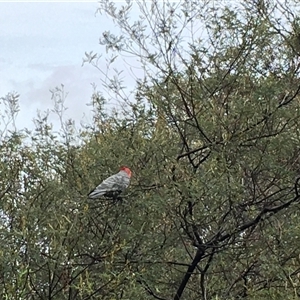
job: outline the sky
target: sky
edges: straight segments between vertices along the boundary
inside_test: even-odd
[[[17,120],[17,125],[19,129],[24,127],[33,128],[33,118],[37,115],[37,110],[44,111],[53,107],[50,90],[63,84],[65,90],[68,94],[66,101],[67,110],[66,116],[75,120],[77,124],[82,120],[89,122],[91,118],[91,107],[86,105],[90,101],[93,90],[91,83],[101,86],[100,77],[100,72],[88,64],[81,65],[86,52],[105,53],[105,48],[99,44],[99,40],[104,30],[110,30],[115,28],[111,20],[107,17],[99,14],[95,14],[99,3],[95,2],[69,3],[46,3],[42,2],[38,3],[26,2],[28,3],[0,2],[0,98],[14,91],[20,94],[20,109]]]

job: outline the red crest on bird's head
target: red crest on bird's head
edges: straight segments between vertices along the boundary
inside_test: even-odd
[[[127,176],[131,177],[132,173],[130,169],[126,166],[121,166],[120,169],[120,171],[124,171],[129,175]]]

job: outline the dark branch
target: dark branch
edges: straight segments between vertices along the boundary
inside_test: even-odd
[[[199,248],[196,253],[194,258],[191,264],[188,268],[186,273],[177,291],[175,297],[174,295],[174,300],[178,300],[180,299],[185,288],[191,276],[198,264],[201,260],[205,252],[203,248]]]

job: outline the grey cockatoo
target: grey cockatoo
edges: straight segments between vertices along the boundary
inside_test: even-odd
[[[89,199],[94,199],[98,198],[102,196],[112,198],[115,200],[119,198],[119,194],[123,192],[129,185],[132,172],[131,171],[128,167],[124,166],[122,166],[119,172],[109,177],[103,181],[93,190],[88,194]]]

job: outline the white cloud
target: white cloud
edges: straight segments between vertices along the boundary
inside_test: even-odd
[[[20,109],[17,121],[18,128],[33,128],[32,120],[36,115],[37,110],[45,111],[54,107],[49,90],[63,84],[68,95],[66,102],[67,110],[66,117],[70,117],[78,123],[84,114],[89,118],[91,116],[90,107],[85,104],[89,102],[93,91],[91,83],[95,83],[101,91],[101,80],[103,76],[100,71],[88,65],[81,66],[85,52],[93,51],[99,53],[103,52],[103,56],[100,60],[100,69],[106,71],[105,58],[105,47],[99,45],[99,38],[104,30],[116,31],[117,29],[111,20],[104,15],[94,15],[99,5],[96,1],[92,3],[87,2],[77,3],[17,3],[9,2],[0,4],[0,16],[1,20],[0,35],[0,98],[13,91],[20,93]],[[138,65],[135,57],[129,57],[125,62],[121,60],[116,61],[114,65],[119,71],[124,70],[122,76],[127,87],[134,87],[134,76],[142,77],[142,70],[134,67]],[[111,94],[110,107],[118,104]],[[53,117],[53,122],[58,121]]]
[[[109,25],[109,21],[102,16],[95,17],[95,12],[97,8],[97,2],[91,3],[86,2],[82,3],[0,3],[0,15],[1,19],[0,36],[0,78],[1,82],[0,89],[0,98],[13,90],[20,94],[20,110],[17,125],[30,127],[37,109],[46,110],[52,107],[51,96],[49,89],[64,83],[65,89],[69,93],[66,103],[69,108],[67,114],[72,118],[79,121],[83,114],[88,112],[89,108],[85,105],[90,99],[92,92],[91,83],[99,81],[99,72],[91,67],[81,67],[82,59],[85,51],[101,51],[98,41],[102,31],[101,24]]]

